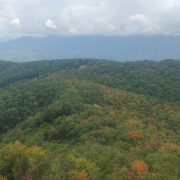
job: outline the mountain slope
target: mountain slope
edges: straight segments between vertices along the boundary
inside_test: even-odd
[[[63,60],[41,61],[25,63],[12,63],[5,71],[1,71],[0,82],[4,78],[3,73],[8,77],[5,85],[0,88],[0,162],[0,177],[12,180],[27,179],[42,180],[63,179],[76,179],[109,180],[120,179],[124,180],[133,179],[150,179],[154,180],[161,179],[174,179],[180,176],[178,169],[179,155],[180,149],[179,145],[180,135],[179,131],[180,123],[180,109],[178,97],[175,93],[169,93],[169,86],[171,86],[171,92],[179,92],[180,88],[178,84],[179,70],[179,61],[169,60],[157,62],[153,61],[131,62],[123,63],[103,60],[79,59],[72,59],[70,60]],[[35,70],[36,75],[24,76],[25,71]],[[19,79],[9,82],[16,73],[22,74]],[[162,94],[156,90],[163,87]],[[138,83],[140,91],[136,92]],[[151,84],[153,85],[150,93],[149,90]]]
[[[120,61],[127,61],[148,59],[159,60],[170,58],[179,59],[180,55],[179,51],[180,43],[180,37],[176,36],[129,36],[125,37],[121,36],[117,37],[90,36],[62,37],[58,36],[49,36],[40,38],[26,37],[22,37],[18,39],[14,40],[8,42],[0,43],[0,59],[5,60],[10,60],[19,62],[23,61],[27,61],[45,59],[70,58],[98,58],[115,60]]]

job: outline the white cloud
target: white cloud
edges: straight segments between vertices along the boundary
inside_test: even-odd
[[[20,26],[20,20],[18,19],[13,19],[15,20],[11,21],[11,24],[18,27]]]
[[[148,35],[157,34],[161,32],[161,27],[153,21],[150,17],[143,14],[132,14],[134,15],[130,15],[128,19],[128,23],[125,25],[124,30],[120,33],[123,35],[130,35],[139,34]]]
[[[84,7],[74,7],[73,10],[82,9],[86,8]]]
[[[32,0],[0,0],[0,35],[11,36],[32,35],[36,35],[38,34],[44,36],[52,34],[67,35],[67,36],[78,35],[134,35],[138,34],[149,35],[157,34],[168,35],[180,34],[180,1],[178,0],[126,0],[74,0]],[[13,28],[15,27],[22,27],[20,28]]]
[[[54,23],[54,22],[49,19],[45,22],[45,24],[47,27],[56,29],[57,27]]]

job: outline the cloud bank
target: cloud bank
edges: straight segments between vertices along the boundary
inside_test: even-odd
[[[32,36],[44,36],[54,34],[69,36],[80,35],[94,35],[117,36],[140,35],[155,35],[159,34],[164,35],[175,35],[180,34],[180,0],[133,0],[85,0],[61,0],[63,1],[55,0],[12,0],[0,0],[0,37],[17,37],[25,35]]]

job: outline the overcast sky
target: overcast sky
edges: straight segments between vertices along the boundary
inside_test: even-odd
[[[29,36],[44,36],[54,34],[71,36],[76,35],[105,35],[109,36],[126,35],[154,35],[158,34],[167,35],[180,35],[180,0],[0,0],[0,38],[7,37],[18,37],[26,35]]]

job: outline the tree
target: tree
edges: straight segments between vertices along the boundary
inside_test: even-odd
[[[135,180],[142,180],[144,175],[147,171],[149,168],[149,166],[142,160],[136,160],[132,162],[132,165],[130,169],[129,170],[129,174],[128,174],[130,177],[130,179]]]

